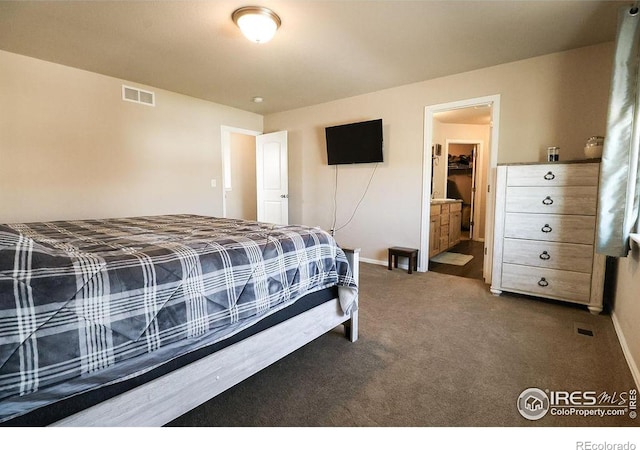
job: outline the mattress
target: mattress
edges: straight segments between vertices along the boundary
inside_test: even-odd
[[[280,225],[189,215],[169,215],[131,218],[0,225],[0,423],[30,409],[141,375],[181,356],[228,338],[293,303],[307,294],[338,285],[341,306],[346,315],[356,306],[356,287],[345,256],[331,236],[318,228]]]

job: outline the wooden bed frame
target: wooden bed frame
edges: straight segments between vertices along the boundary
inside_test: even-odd
[[[56,422],[51,426],[162,426],[242,381],[343,323],[348,340],[355,342],[358,337],[358,310],[344,316],[338,299],[334,299],[199,360],[138,387]],[[359,281],[359,249],[344,249],[355,279]]]

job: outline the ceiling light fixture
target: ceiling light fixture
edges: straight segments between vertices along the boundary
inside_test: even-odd
[[[272,39],[281,24],[281,20],[274,12],[267,8],[254,6],[240,8],[233,12],[232,19],[248,39],[259,44],[267,42]]]

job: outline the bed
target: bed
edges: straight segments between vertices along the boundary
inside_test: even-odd
[[[337,326],[343,325],[348,338],[355,342],[358,333],[357,296],[358,250],[342,250],[329,234],[315,227],[283,226],[255,222],[190,215],[169,215],[113,219],[66,221],[0,225],[0,425],[17,426],[65,425],[78,426],[158,426],[169,422]]]

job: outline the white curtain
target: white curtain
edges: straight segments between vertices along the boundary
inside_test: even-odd
[[[618,27],[606,133],[601,168],[599,195],[599,206],[597,228],[597,252],[611,256],[627,256],[629,249],[629,234],[634,230],[638,216],[638,206],[640,194],[639,164],[640,138],[640,16],[638,8],[626,6],[620,9],[618,17]]]

